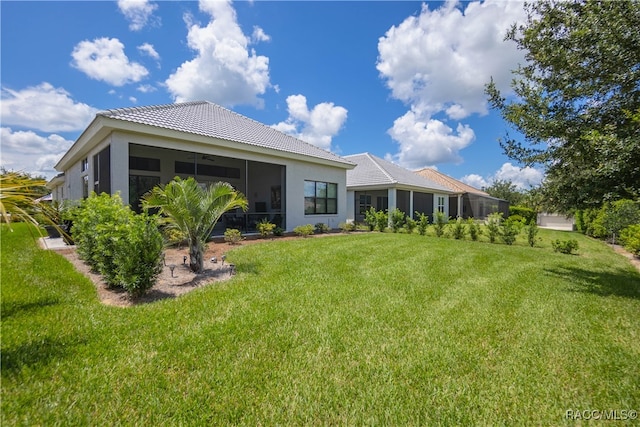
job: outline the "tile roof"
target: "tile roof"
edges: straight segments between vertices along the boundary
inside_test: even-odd
[[[404,185],[413,187],[417,187],[446,192],[451,192],[451,190],[441,184],[420,176],[406,169],[368,153],[345,156],[344,157],[357,165],[354,169],[347,171],[347,187],[369,186],[380,185]]]
[[[436,182],[456,192],[476,194],[482,196],[491,197],[488,193],[484,192],[446,175],[432,168],[425,168],[415,172],[416,174]]]
[[[266,125],[241,115],[214,103],[203,101],[127,108],[106,110],[99,112],[98,116],[187,133],[231,141],[293,154],[297,154],[340,163],[347,165],[352,163],[337,155],[289,135],[285,134]]]

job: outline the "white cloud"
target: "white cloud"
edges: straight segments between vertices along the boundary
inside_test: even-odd
[[[475,133],[469,126],[458,123],[455,131],[443,122],[439,120],[431,119],[423,120],[414,111],[409,111],[403,116],[395,120],[393,127],[389,131],[390,136],[399,143],[400,151],[395,155],[386,155],[395,162],[409,169],[417,169],[429,165],[444,162],[460,163],[462,159],[458,152],[469,145],[475,138]]]
[[[134,62],[130,62],[124,51],[124,45],[116,38],[99,38],[92,41],[85,40],[79,43],[75,46],[72,55],[73,58],[72,65],[76,68],[83,72],[89,77],[96,80],[100,80],[115,86],[122,86],[127,83],[138,82],[144,78],[149,74],[147,69],[139,63]]]
[[[151,85],[147,84],[144,84],[137,87],[136,90],[143,93],[149,93],[154,92],[158,89],[157,88]]]
[[[287,98],[288,111],[289,115],[286,121],[273,125],[272,127],[282,132],[289,134],[326,150],[331,150],[332,138],[337,135],[343,126],[347,118],[348,111],[344,108],[340,106],[336,106],[332,103],[326,102],[318,104],[311,110],[308,109],[306,97],[302,95],[292,95]]]
[[[265,33],[263,29],[262,28],[258,26],[254,26],[253,29],[252,39],[255,44],[255,42],[266,41],[270,41],[271,37]]]
[[[540,184],[544,177],[543,171],[530,167],[521,168],[513,165],[508,162],[503,164],[501,168],[496,173],[494,176],[494,180],[511,181],[520,189],[527,189]]]
[[[160,60],[160,56],[157,52],[152,44],[146,43],[144,43],[136,48],[144,54],[156,60]]]
[[[515,44],[503,41],[505,33],[514,22],[521,21],[525,16],[522,3],[497,0],[487,0],[483,2],[471,2],[465,8],[455,1],[450,1],[436,10],[429,10],[429,3],[423,4],[420,15],[407,17],[402,23],[389,29],[384,36],[379,39],[377,69],[391,91],[393,97],[409,105],[415,123],[430,123],[436,114],[443,114],[447,120],[459,121],[473,114],[485,115],[488,111],[484,86],[493,77],[499,89],[508,91],[511,78],[511,70],[524,60],[523,52],[517,50]],[[458,150],[470,143],[469,136],[473,131],[463,124],[464,135],[435,131],[433,126],[424,126],[421,132],[415,126],[410,135],[403,129],[395,128],[405,119],[399,118],[389,132],[395,140],[395,135],[403,135],[404,139],[400,143],[400,152],[394,156],[405,166],[454,161],[460,161]],[[438,154],[429,154],[431,149],[439,145]],[[403,151],[410,148],[412,153]]]
[[[62,156],[71,146],[74,142],[65,139],[59,135],[51,134],[46,137],[41,136],[31,131],[13,131],[11,128],[5,127],[0,128],[0,137],[2,141],[2,166],[9,170],[22,171],[51,178],[58,173],[53,167]]]
[[[44,82],[37,86],[30,87],[17,91],[2,87],[1,120],[3,125],[11,125],[35,129],[46,132],[62,132],[83,130],[94,117],[97,110],[86,104],[74,101],[69,93],[62,88],[54,88],[50,83]],[[4,149],[4,139],[2,143]]]
[[[205,27],[191,22],[190,16],[184,16],[189,26],[187,39],[189,47],[196,52],[196,57],[183,63],[165,82],[169,91],[177,102],[204,99],[213,101],[231,107],[238,104],[249,104],[261,107],[264,101],[257,96],[264,94],[270,85],[269,68],[269,58],[256,54],[255,49],[249,49],[250,40],[242,31],[237,21],[236,12],[227,1],[200,1],[200,9],[210,15],[212,19]]]
[[[148,0],[118,0],[117,4],[120,11],[130,23],[128,28],[132,31],[138,31],[145,27],[152,17],[153,12],[157,9],[157,5],[149,2]],[[153,22],[155,23],[159,23],[159,18],[155,18]]]
[[[471,174],[463,176],[463,177],[459,180],[477,189],[485,188],[491,185],[489,181],[481,176],[477,174]]]
[[[502,165],[499,170],[492,175],[486,178],[476,174],[470,174],[463,177],[460,180],[465,183],[479,189],[490,186],[496,181],[510,181],[520,190],[526,190],[540,185],[544,178],[544,173],[537,169],[530,167],[521,168],[508,162]]]

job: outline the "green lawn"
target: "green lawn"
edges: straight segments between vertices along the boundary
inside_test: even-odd
[[[2,227],[1,273],[2,311],[2,425],[293,425],[307,424],[352,425],[576,425],[565,418],[566,410],[640,411],[640,274],[621,256],[602,243],[576,234],[542,230],[540,247],[528,248],[522,238],[513,246],[410,235],[370,233],[270,242],[233,249],[229,254],[239,273],[230,281],[201,289],[176,299],[127,309],[100,305],[94,287],[60,255],[38,249],[24,227],[16,226],[13,234]],[[562,255],[551,251],[550,239],[571,237],[580,241],[579,255]]]

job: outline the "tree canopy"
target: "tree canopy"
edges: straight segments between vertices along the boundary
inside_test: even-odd
[[[524,138],[511,137],[508,132],[500,142],[507,156],[527,165],[542,164],[546,170],[544,189],[547,199],[561,210],[601,205],[604,201],[625,198],[637,198],[640,193],[640,48],[640,2],[628,0],[614,1],[565,1],[543,0],[525,4],[527,18],[524,24],[513,26],[506,38],[515,42],[518,48],[525,51],[526,62],[515,70],[512,85],[515,97],[506,100],[492,81],[486,87],[490,103]]]

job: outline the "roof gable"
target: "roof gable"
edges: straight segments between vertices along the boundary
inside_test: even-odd
[[[422,188],[448,193],[452,191],[444,186],[433,181],[418,175],[406,169],[368,153],[353,155],[343,157],[348,160],[356,164],[355,168],[347,171],[347,187],[370,186],[392,186],[401,185]]]
[[[129,108],[107,110],[99,112],[97,116],[186,133],[221,139],[278,151],[290,154],[296,154],[352,166],[350,162],[339,156],[306,142],[281,132],[266,125],[241,115],[216,104],[204,101],[192,102]]]

